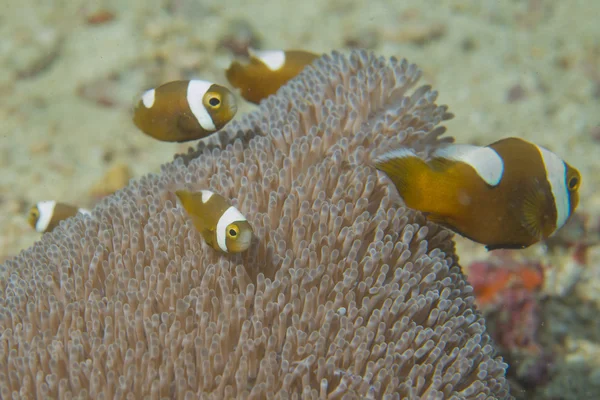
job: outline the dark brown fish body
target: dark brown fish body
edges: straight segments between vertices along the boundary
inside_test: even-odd
[[[37,231],[41,233],[50,232],[63,220],[74,216],[79,213],[84,214],[89,214],[89,211],[69,204],[53,201],[42,201],[30,208],[28,215],[28,223]]]
[[[133,120],[136,126],[146,134],[162,141],[179,142],[201,139],[219,130],[235,116],[237,108],[233,94],[225,87],[205,81],[193,80],[189,81],[173,81],[145,92],[135,108]]]
[[[236,61],[234,61],[226,72],[226,77],[232,86],[240,89],[240,93],[243,98],[248,101],[257,104],[268,96],[276,93],[278,89],[301,72],[305,67],[316,59],[319,55],[304,51],[250,51],[250,58],[248,63],[244,65]]]
[[[524,248],[550,236],[565,223],[578,204],[579,173],[551,152],[536,145],[517,138],[507,138],[485,147],[453,145],[435,152],[427,163],[409,151],[394,151],[380,157],[376,162],[376,167],[386,173],[394,183],[407,206],[425,213],[429,219],[479,243],[486,244],[489,249],[502,248]]]

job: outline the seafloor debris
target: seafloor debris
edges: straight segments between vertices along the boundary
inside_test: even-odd
[[[79,97],[92,102],[103,107],[114,107],[120,104],[118,94],[119,79],[118,74],[112,74],[109,76],[94,80],[78,86],[76,90]]]
[[[473,262],[467,268],[468,280],[473,286],[477,298],[477,302],[484,310],[490,306],[494,308],[503,301],[506,292],[523,290],[527,292],[535,292],[543,286],[544,276],[544,270],[541,264],[537,263],[530,263],[526,261],[514,259],[514,251],[496,251],[486,260]]]
[[[90,195],[94,197],[99,198],[109,195],[122,188],[127,184],[132,176],[129,166],[124,163],[120,162],[115,164],[110,168],[106,172],[101,179],[96,182],[90,189]]]
[[[440,22],[431,22],[427,23],[423,22],[410,22],[397,25],[392,28],[387,28],[383,30],[383,39],[395,42],[416,44],[414,45],[422,46],[428,43],[439,39],[446,34],[447,28],[445,24]]]
[[[63,36],[60,30],[52,26],[48,25],[46,26],[39,26],[34,29],[16,29],[12,38],[14,40],[6,41],[6,46],[12,46],[13,50],[5,52],[11,56],[4,62],[2,62],[3,68],[7,67],[14,73],[17,78],[30,78],[46,70],[58,58],[63,42]]]
[[[243,19],[235,19],[227,24],[227,30],[219,41],[217,46],[229,50],[234,56],[247,56],[249,48],[261,48],[261,41],[255,30],[249,22]]]
[[[477,302],[485,314],[489,333],[500,348],[501,353],[510,365],[509,374],[520,388],[530,389],[546,383],[550,376],[553,354],[545,349],[540,342],[539,331],[542,320],[540,300],[540,291],[544,282],[544,267],[537,262],[517,259],[514,251],[498,251],[487,260],[474,262],[467,267],[468,279],[473,286]]]
[[[87,14],[85,18],[86,22],[90,25],[101,25],[114,20],[116,16],[115,12],[107,9],[100,9]]]
[[[344,45],[349,48],[366,49],[373,49],[377,48],[380,42],[380,35],[378,30],[372,29],[365,29],[357,32],[352,30],[344,40]]]
[[[600,125],[596,125],[596,126],[590,128],[589,133],[590,131],[590,136],[596,141],[600,142]]]
[[[507,90],[506,97],[506,101],[509,103],[513,103],[518,102],[525,99],[526,98],[528,93],[524,86],[518,83],[512,86]]]

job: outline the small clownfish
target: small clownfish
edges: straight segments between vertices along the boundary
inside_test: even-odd
[[[38,232],[43,233],[52,231],[62,220],[72,217],[79,213],[86,215],[90,215],[90,211],[67,204],[59,202],[53,201],[42,201],[31,207],[28,213],[28,224]]]
[[[581,179],[580,173],[549,150],[518,138],[506,138],[485,147],[466,145],[452,145],[436,150],[426,162],[409,149],[400,149],[386,153],[375,160],[375,167],[388,175],[408,207],[423,212],[428,219],[476,242],[484,244],[488,250],[503,248],[525,248],[548,237],[565,224],[578,205]]]
[[[231,91],[223,86],[200,80],[185,80],[170,82],[144,92],[134,111],[133,121],[142,132],[158,140],[170,142],[184,142],[203,138],[217,131],[227,124],[235,115],[237,111],[235,97]]]
[[[240,89],[241,96],[246,100],[252,103],[257,104],[270,95],[275,94],[280,87],[296,76],[309,64],[319,57],[318,55],[304,51],[286,51],[276,50],[258,51],[249,49],[249,63],[244,65],[234,60],[226,72],[226,76],[230,84],[234,87]]]
[[[184,190],[180,190],[175,192],[183,207],[191,218],[196,228],[200,233],[208,244],[216,250],[226,253],[238,253],[247,250],[251,242],[253,231],[249,223],[239,210],[233,206],[222,196],[211,191],[203,190],[194,193]]]

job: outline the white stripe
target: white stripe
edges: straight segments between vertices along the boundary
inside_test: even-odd
[[[545,166],[546,174],[546,178],[549,184],[554,198],[554,202],[556,210],[556,228],[557,230],[564,225],[570,214],[570,199],[566,179],[567,181],[567,168],[563,160],[559,158],[556,154],[540,146],[536,146],[540,151]]]
[[[142,97],[142,101],[144,105],[148,109],[152,107],[155,101],[155,89],[150,89],[144,93]]]
[[[257,58],[261,61],[272,71],[276,71],[280,69],[285,63],[285,52],[280,50],[274,50],[258,51],[249,49],[249,54],[252,56]]]
[[[206,204],[212,196],[214,193],[211,191],[205,190],[201,190],[201,199],[202,203]]]
[[[41,233],[45,231],[48,227],[51,221],[54,211],[56,205],[56,201],[42,201],[37,203],[37,208],[39,212],[39,216],[35,227],[36,231]]]
[[[484,147],[469,145],[451,145],[435,151],[432,156],[463,162],[471,166],[486,183],[491,186],[497,186],[502,179],[504,168],[503,160],[496,151],[489,147]]]
[[[212,84],[210,82],[199,80],[189,80],[186,97],[190,109],[201,127],[206,131],[215,131],[216,129],[212,118],[206,109],[203,104],[203,98],[206,93]]]
[[[91,211],[86,209],[80,208],[78,209],[78,213],[79,213],[83,215],[91,215]]]
[[[226,244],[226,230],[228,226],[232,223],[240,221],[246,221],[246,219],[234,206],[230,206],[223,214],[217,223],[216,232],[218,246],[220,247],[223,252],[228,252]]]

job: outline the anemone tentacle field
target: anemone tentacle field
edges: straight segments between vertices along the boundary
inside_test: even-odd
[[[473,292],[460,271],[450,233],[403,206],[390,180],[370,165],[372,159],[388,149],[407,146],[424,155],[448,140],[440,123],[451,117],[446,107],[435,104],[437,93],[428,86],[419,86],[420,70],[413,64],[356,50],[346,57],[338,53],[323,56],[250,113],[199,144],[197,149],[163,166],[162,171],[134,181],[96,206],[90,216],[72,217],[15,258],[0,265],[0,397],[153,398],[342,398],[478,399],[509,398],[505,363],[496,355],[481,314],[475,309]],[[174,191],[208,189],[225,196],[246,216],[256,234],[247,252],[233,255],[219,253],[207,245],[177,202]]]

